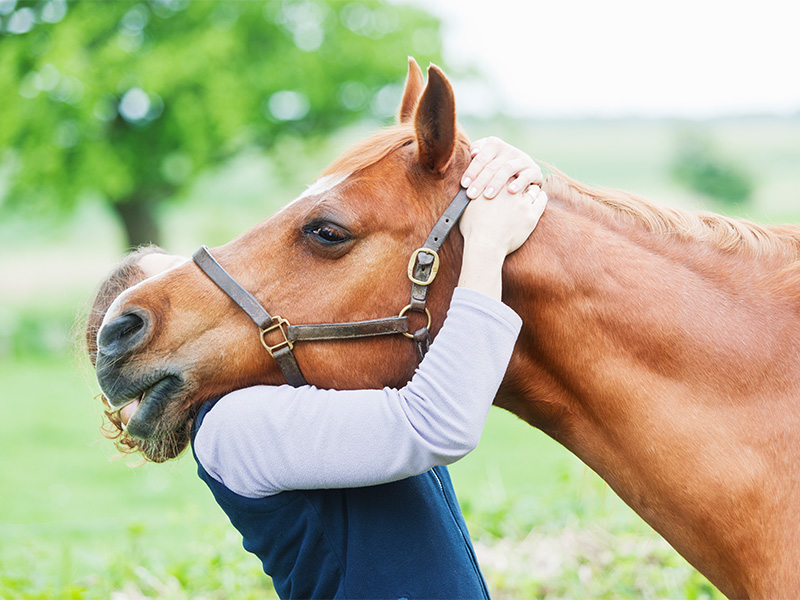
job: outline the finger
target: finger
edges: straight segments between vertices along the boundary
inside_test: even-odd
[[[509,183],[508,188],[509,192],[516,193],[522,190],[526,190],[529,186],[534,184],[541,186],[544,182],[544,178],[541,170],[538,165],[534,164],[533,166],[524,168],[517,173],[515,178]]]
[[[471,144],[470,149],[470,155],[473,159],[487,143],[489,138],[482,138],[477,140]]]
[[[491,165],[496,157],[493,147],[489,146],[482,149],[473,159],[462,177],[461,186],[469,189],[467,195],[471,198],[476,198],[485,186],[485,181],[480,189],[473,189],[475,181],[480,177],[486,178],[485,172],[487,165]],[[491,171],[493,173],[497,166],[494,166]]]
[[[507,144],[497,137],[493,136],[487,136],[489,137],[482,138],[473,143],[470,148],[470,152],[473,157],[486,148],[492,149],[495,154],[498,154]]]
[[[494,198],[500,190],[507,186],[511,193],[526,189],[531,182],[527,180],[530,174],[527,174],[524,185],[520,185],[515,189],[511,189],[511,184],[515,182],[521,173],[527,173],[529,169],[529,161],[522,157],[516,156],[501,163],[498,160],[499,166],[486,183],[483,193],[487,198]],[[479,181],[483,180],[483,172],[474,184],[477,188]],[[488,167],[483,171],[489,171]]]
[[[476,198],[482,195],[488,199],[493,198],[496,194],[497,186],[490,186],[490,183],[498,176],[498,172],[503,171],[499,176],[503,184],[507,183],[509,175],[509,171],[505,163],[498,160],[494,160],[486,164],[469,187],[466,194],[471,198]]]
[[[532,196],[533,200],[531,210],[531,216],[534,228],[537,225],[545,210],[548,201],[547,194],[542,190],[537,187],[532,189],[538,190],[536,193],[526,192],[526,195]]]
[[[461,185],[466,188],[478,177],[487,164],[494,160],[502,150],[502,145],[497,138],[484,138],[473,144],[473,149],[477,150],[473,155],[473,159],[462,177]],[[472,195],[468,191],[468,195],[472,198],[477,197]]]

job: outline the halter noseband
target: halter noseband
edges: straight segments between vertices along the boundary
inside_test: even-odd
[[[205,274],[259,326],[261,342],[277,363],[288,383],[294,387],[307,384],[293,353],[294,343],[298,341],[314,341],[368,337],[400,333],[415,340],[420,360],[430,347],[430,334],[431,316],[426,304],[428,287],[435,278],[439,265],[438,251],[469,203],[466,190],[462,188],[436,223],[422,247],[413,252],[408,267],[408,276],[412,283],[410,303],[400,311],[399,316],[353,322],[293,325],[280,316],[273,316],[216,261],[206,246],[201,246],[191,258]],[[410,310],[426,313],[428,324],[412,334],[408,332],[407,314]],[[266,335],[275,330],[280,331],[282,338],[278,343],[270,346],[266,340]]]

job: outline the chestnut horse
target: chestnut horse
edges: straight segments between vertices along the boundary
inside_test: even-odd
[[[550,206],[529,241],[505,262],[503,299],[523,317],[524,326],[496,403],[549,434],[595,470],[631,507],[727,596],[747,598],[787,598],[800,596],[800,334],[800,227],[763,227],[715,215],[697,215],[659,207],[624,192],[597,192],[555,173],[545,181]],[[469,161],[469,142],[456,125],[453,92],[441,70],[431,66],[427,83],[412,60],[398,123],[361,143],[333,162],[315,184],[275,215],[213,252],[218,261],[271,312],[296,323],[342,322],[396,315],[408,302],[407,262],[459,188],[459,180]],[[190,261],[124,292],[110,308],[100,334],[97,379],[114,407],[138,397],[141,403],[131,419],[131,430],[154,443],[170,438],[170,456],[185,448],[187,427],[201,402],[236,388],[259,383],[282,384],[284,378],[260,343],[256,326]],[[295,356],[308,381],[322,388],[403,386],[419,361],[413,343],[400,335],[357,340],[296,343]],[[441,250],[441,269],[428,294],[434,335],[441,325],[459,272],[462,240],[456,231]]]

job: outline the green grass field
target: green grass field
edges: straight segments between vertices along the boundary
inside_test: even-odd
[[[264,598],[274,595],[256,559],[242,550],[240,540],[197,477],[191,456],[168,464],[133,468],[124,460],[113,460],[114,446],[99,434],[100,410],[92,375],[70,352],[72,316],[82,311],[97,281],[120,256],[120,230],[105,210],[90,204],[65,223],[51,216],[0,222],[0,271],[4,284],[0,294],[0,599]],[[718,593],[579,461],[547,437],[500,410],[493,410],[479,448],[452,468],[453,478],[494,598],[718,598]],[[753,202],[739,212],[763,221],[800,221],[800,119],[751,119],[691,124],[658,121],[506,124],[467,124],[471,136],[498,134],[573,176],[591,184],[628,189],[671,204],[694,206],[700,199],[674,184],[668,173],[676,132],[683,127],[701,128],[756,175],[757,185]],[[258,157],[246,157],[217,172],[201,177],[188,200],[164,211],[168,250],[189,253],[201,243],[220,244],[266,216],[299,191],[344,146],[343,138],[361,137],[364,132],[350,132],[311,155],[299,155],[296,182],[276,188],[270,184],[276,171]]]

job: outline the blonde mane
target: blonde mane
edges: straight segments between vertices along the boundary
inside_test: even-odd
[[[763,226],[746,220],[732,218],[709,212],[694,213],[680,208],[661,206],[643,197],[625,191],[595,189],[580,183],[555,170],[547,179],[547,191],[576,203],[585,203],[608,208],[617,216],[622,215],[632,224],[637,224],[654,233],[678,236],[683,239],[699,241],[726,252],[737,252],[759,257],[779,257],[789,262],[800,260],[800,225]]]

